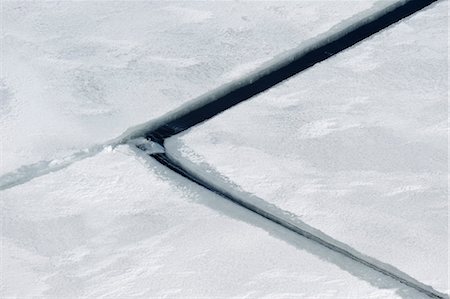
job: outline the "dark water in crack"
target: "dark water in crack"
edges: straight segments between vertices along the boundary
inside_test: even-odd
[[[208,119],[266,90],[320,62],[325,60],[369,37],[378,32],[424,8],[438,0],[410,0],[392,9],[383,11],[368,19],[363,20],[344,30],[333,35],[325,40],[318,41],[316,45],[307,50],[293,55],[284,61],[279,62],[256,74],[252,74],[244,78],[238,83],[224,89],[217,93],[213,92],[202,97],[204,104],[180,114],[170,121],[146,133],[145,137],[162,144],[164,139],[179,133]]]

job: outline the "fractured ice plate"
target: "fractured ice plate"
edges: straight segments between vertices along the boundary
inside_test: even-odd
[[[420,281],[448,293],[448,205],[447,182],[447,29],[448,25],[447,2],[441,2],[376,35],[370,39],[298,75],[285,83],[194,128],[182,135],[173,137],[165,143],[171,155],[204,171],[215,172],[249,192],[296,215],[303,222],[371,257],[393,266]]]

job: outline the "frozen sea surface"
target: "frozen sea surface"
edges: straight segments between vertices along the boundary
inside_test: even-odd
[[[388,264],[441,291],[448,292],[448,217],[447,168],[448,150],[447,146],[448,30],[448,2],[443,2],[419,13],[353,48],[304,72],[281,85],[212,119],[180,136],[171,137],[166,144],[172,154],[182,160],[189,160],[205,171],[216,172],[245,190],[287,211],[294,213],[299,219],[363,253]]]
[[[0,175],[24,165],[62,157],[80,149],[114,138],[130,127],[157,117],[187,101],[251,70],[282,52],[295,47],[354,14],[371,7],[372,1],[348,1],[244,2],[217,2],[113,1],[55,2],[33,1],[27,2],[3,1],[1,14],[2,30],[2,72],[0,80],[0,126],[2,162]]]
[[[448,236],[444,184],[448,175],[442,169],[443,147],[447,126],[442,114],[447,109],[442,101],[446,60],[441,57],[447,46],[442,28],[448,24],[444,14],[427,12],[308,72],[289,83],[231,111],[183,137],[172,139],[169,148],[198,164],[204,170],[216,170],[251,192],[295,214],[307,223],[375,258],[388,262],[425,283],[445,291],[444,239]],[[125,145],[108,149],[63,169],[0,192],[1,224],[0,292],[2,297],[196,297],[419,298],[423,295],[347,258],[289,232],[185,180]],[[1,174],[40,160],[52,160],[51,164],[63,163],[59,158],[121,134],[128,127],[155,118],[197,96],[255,68],[276,55],[297,46],[352,15],[371,6],[374,1],[275,2],[29,2],[2,1],[2,34],[0,92]]]
[[[1,291],[2,297],[29,297],[64,298],[72,297],[145,298],[154,297],[277,298],[423,298],[420,294],[384,276],[308,240],[302,238],[203,189],[169,171],[152,159],[127,146],[120,146],[74,164],[67,168],[1,192],[2,236]]]

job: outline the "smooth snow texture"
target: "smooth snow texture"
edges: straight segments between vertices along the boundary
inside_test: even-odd
[[[226,112],[191,130],[181,137],[173,137],[166,142],[166,148],[171,154],[179,150],[183,158],[195,162],[206,171],[219,173],[242,188],[297,216],[307,224],[375,259],[390,264],[425,284],[448,293],[447,113],[447,1],[421,12],[365,42],[301,74],[280,86]]]
[[[1,174],[13,171],[21,166],[63,157],[118,136],[129,127],[157,117],[187,101],[229,81],[283,52],[295,47],[356,13],[371,7],[374,1],[296,2],[168,2],[161,1],[107,2],[41,2],[25,2],[3,1],[1,10],[2,34],[0,93]]]
[[[128,146],[120,146],[114,150],[105,150],[96,156],[85,159],[62,170],[1,192],[2,234],[1,297],[97,297],[120,298],[134,296],[143,298],[156,297],[227,297],[290,298],[294,297],[321,298],[421,298],[420,294],[323,247],[289,232],[258,216],[249,212],[178,176],[138,150],[134,150]]]

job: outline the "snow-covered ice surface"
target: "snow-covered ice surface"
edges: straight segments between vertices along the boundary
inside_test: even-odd
[[[190,297],[229,298],[233,297],[288,298],[421,298],[420,294],[403,285],[308,240],[291,233],[178,176],[133,147],[122,145],[115,149],[104,150],[94,157],[87,158],[64,169],[3,191],[1,195],[2,230],[1,253],[1,297],[52,297],[56,298],[89,297],[127,298],[134,296],[145,298],[154,297]]]
[[[2,32],[0,95],[1,174],[13,171],[23,165],[60,158],[117,136],[129,127],[157,117],[187,101],[253,69],[267,60],[327,30],[340,21],[371,7],[374,1],[348,1],[243,2],[227,2],[103,1],[63,2],[31,1],[27,2],[3,1],[1,14]]]
[[[217,173],[245,190],[295,215],[302,221],[365,254],[393,266],[420,281],[448,294],[448,254],[447,131],[448,3],[441,2],[333,58],[316,66],[275,88],[212,119],[180,136],[176,136],[166,141],[166,147],[172,156],[187,164],[193,163],[212,177]]]
[[[272,2],[1,2],[1,64],[0,91],[1,175],[24,165],[19,172],[42,168],[63,169],[0,192],[1,236],[0,297],[168,297],[205,296],[209,297],[408,298],[423,297],[414,290],[311,241],[302,238],[183,179],[127,145],[104,149],[91,146],[116,137],[129,127],[157,117],[199,95],[252,70],[274,56],[295,47],[354,14],[371,6],[374,1]],[[447,154],[441,149],[448,125],[441,115],[447,106],[440,101],[446,81],[439,77],[446,69],[442,29],[445,17],[428,12],[365,44],[313,69],[252,103],[242,105],[180,139],[172,139],[168,148],[181,159],[190,159],[205,171],[215,170],[254,193],[334,237],[441,290],[446,290],[442,240],[447,238],[445,190],[446,176],[440,167]],[[144,147],[149,153],[162,150],[150,142]]]

